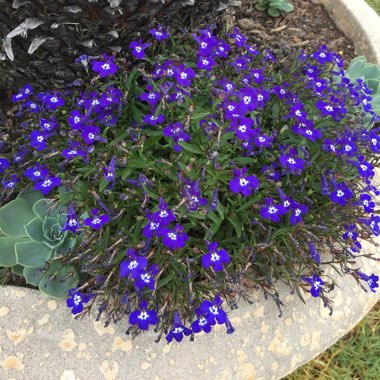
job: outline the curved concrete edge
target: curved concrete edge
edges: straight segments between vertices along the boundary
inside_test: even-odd
[[[315,0],[325,6],[333,20],[343,33],[354,41],[354,46],[357,54],[365,56],[369,62],[380,64],[380,16],[363,0]]]
[[[206,380],[213,378],[224,380],[235,379],[278,380],[313,358],[330,346],[357,324],[380,298],[380,293],[364,292],[355,282],[351,276],[339,277],[333,269],[329,268],[326,275],[336,277],[337,286],[331,295],[334,305],[334,312],[331,317],[321,301],[305,293],[306,306],[294,295],[289,294],[289,288],[283,284],[278,284],[278,290],[283,303],[283,317],[279,318],[277,308],[272,300],[265,300],[261,292],[253,292],[252,297],[253,305],[241,302],[238,310],[229,311],[229,316],[237,331],[227,336],[223,325],[217,325],[210,334],[197,334],[194,343],[185,338],[181,345],[175,342],[168,344],[163,340],[157,344],[153,342],[156,336],[151,330],[134,339],[124,334],[128,326],[127,321],[105,327],[99,322],[87,317],[82,320],[73,319],[64,302],[50,299],[35,290],[5,286],[0,287],[0,378],[22,380],[32,378],[42,379],[83,380],[87,379],[102,380],[144,379],[149,380],[178,379],[191,379]],[[380,273],[380,262],[367,259],[357,263],[365,273]],[[379,250],[371,244],[363,243],[364,252],[380,255]]]

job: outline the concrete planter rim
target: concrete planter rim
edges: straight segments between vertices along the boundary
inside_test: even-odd
[[[35,290],[6,286],[0,287],[0,378],[24,379],[33,376],[42,379],[54,378],[66,380],[84,379],[88,378],[112,380],[129,378],[160,379],[170,378],[229,379],[278,379],[290,373],[328,348],[360,321],[380,298],[380,294],[366,293],[350,277],[337,278],[338,287],[332,297],[335,304],[332,317],[319,299],[314,299],[306,293],[307,307],[283,285],[277,285],[283,302],[283,318],[278,318],[278,310],[273,300],[265,300],[262,295],[256,292],[252,294],[253,306],[239,300],[239,309],[230,312],[229,316],[236,329],[234,334],[226,335],[224,326],[217,326],[209,335],[199,334],[194,342],[185,341],[180,344],[175,342],[168,345],[164,340],[157,344],[153,343],[157,335],[150,331],[139,336],[134,340],[124,334],[128,326],[127,321],[106,328],[93,319],[80,321],[74,320],[64,303],[49,299]],[[380,19],[364,0],[317,0],[325,5],[333,19],[346,35],[353,38],[358,55],[366,55],[368,60],[374,63],[380,63]],[[362,270],[371,273],[380,273],[380,263],[366,259],[362,264]],[[363,249],[367,252],[375,252],[380,256],[375,247],[365,243]],[[347,29],[347,21],[352,24]],[[40,369],[45,368],[45,375]],[[347,19],[343,24],[341,18]]]

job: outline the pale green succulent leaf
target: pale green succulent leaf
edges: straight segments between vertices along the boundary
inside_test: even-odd
[[[23,271],[23,275],[25,278],[27,283],[38,287],[39,284],[44,274],[44,271],[40,269],[42,268],[40,267],[33,268],[31,267],[25,267]]]
[[[17,261],[17,263],[26,267],[40,267],[46,263],[51,257],[53,253],[53,250],[42,243],[38,243],[31,241],[26,242],[18,243],[15,246]]]
[[[43,222],[42,221],[39,217],[36,217],[26,225],[24,226],[27,234],[30,239],[35,242],[39,243],[43,242],[44,238],[42,227]]]
[[[68,290],[74,288],[78,285],[79,281],[79,276],[76,270],[73,266],[68,265],[64,266],[58,262],[54,262],[48,269],[43,276],[39,284],[40,291],[51,297],[59,299],[67,296]]]
[[[19,276],[23,276],[23,272],[24,268],[22,265],[18,265],[18,264],[16,265],[11,267],[12,273],[13,273]]]
[[[12,267],[17,264],[17,259],[16,255],[15,246],[17,243],[26,241],[28,240],[24,238],[12,237],[0,237],[0,267]]]
[[[363,70],[363,74],[366,80],[367,79],[380,79],[380,70],[379,65],[375,64],[369,64],[371,65],[367,65]]]
[[[22,198],[28,201],[30,205],[31,206],[32,206],[38,201],[44,197],[41,192],[33,190],[30,190],[24,193],[20,193],[18,196],[18,198]]]
[[[27,235],[24,226],[36,217],[28,201],[22,198],[16,198],[16,199],[8,203],[0,209],[0,229],[4,235],[11,237],[26,237]]]

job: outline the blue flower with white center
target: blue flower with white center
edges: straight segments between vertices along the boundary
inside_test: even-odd
[[[41,131],[35,130],[30,133],[30,146],[34,147],[37,151],[40,151],[45,149],[47,145],[46,142],[46,133]]]
[[[155,286],[155,282],[153,276],[153,274],[148,272],[143,271],[143,272],[138,275],[134,280],[134,282],[135,288],[140,290],[145,288],[146,287],[151,290],[154,290]]]
[[[47,108],[51,110],[56,110],[56,109],[61,107],[64,106],[65,102],[64,98],[63,98],[57,94],[48,94],[44,96],[43,101]]]
[[[289,154],[281,154],[279,160],[281,167],[290,173],[296,174],[300,174],[304,168],[305,166],[305,161],[301,158],[293,156],[295,155]]]
[[[33,113],[36,113],[40,111],[40,108],[38,104],[32,101],[29,101],[25,103],[25,105],[27,108],[27,110]]]
[[[313,274],[311,278],[303,276],[302,275],[302,279],[310,285],[311,285],[310,292],[313,297],[317,297],[320,295],[321,289],[321,288],[324,284],[324,283],[320,277],[314,274]]]
[[[111,160],[109,165],[105,168],[103,168],[103,178],[108,182],[113,182],[115,179],[115,169],[116,159],[114,156]]]
[[[158,323],[159,319],[156,311],[152,309],[147,309],[148,305],[146,301],[141,301],[140,304],[140,309],[133,311],[129,316],[129,323],[132,325],[137,325],[140,330],[148,330],[150,324],[151,325],[155,325]]]
[[[170,37],[169,33],[165,30],[163,29],[161,25],[158,25],[157,28],[151,28],[153,29],[149,30],[149,33],[159,41],[161,42],[162,41],[166,40]]]
[[[95,295],[88,294],[84,294],[79,291],[75,289],[70,289],[67,294],[71,297],[66,300],[67,307],[72,308],[72,314],[78,314],[82,312],[83,310],[83,305],[84,303],[88,303],[94,296]]]
[[[161,99],[161,95],[160,92],[156,91],[153,86],[149,85],[145,87],[148,92],[143,92],[140,96],[140,100],[147,102],[150,106],[155,107],[157,106]]]
[[[378,280],[379,282],[379,276],[377,276],[374,274],[373,274],[369,276],[362,272],[358,271],[357,272],[357,273],[361,279],[367,283],[371,291],[375,293],[377,288],[379,287]]]
[[[216,63],[212,57],[204,57],[200,56],[197,62],[196,68],[200,70],[203,69],[207,71],[212,71]]]
[[[158,125],[163,123],[165,119],[164,115],[160,113],[156,116],[155,114],[147,114],[143,119],[143,123],[146,124],[154,126]]]
[[[73,130],[81,129],[84,125],[83,118],[84,120],[84,116],[77,110],[72,110],[69,115],[68,119],[68,123]]]
[[[203,331],[208,334],[212,330],[212,326],[215,325],[215,322],[209,323],[209,322],[204,316],[200,315],[197,320],[193,321],[191,325],[192,330],[194,333],[198,333],[202,331]]]
[[[240,33],[239,29],[236,27],[235,26],[234,31],[230,36],[231,38],[235,40],[235,43],[237,47],[244,47],[246,41],[246,37]]]
[[[50,120],[41,118],[39,121],[42,131],[46,132],[50,132],[58,128],[58,124],[55,118],[52,117]]]
[[[42,192],[43,195],[47,195],[53,188],[61,186],[61,181],[59,177],[49,176],[43,179],[43,180],[36,182],[35,187],[34,185],[34,190]]]
[[[136,255],[136,251],[133,249],[128,249],[126,253],[127,260],[122,261],[120,264],[120,277],[125,278],[123,277],[128,277],[134,279],[138,277],[143,273],[144,273],[148,263],[147,259],[145,257]]]
[[[337,183],[335,186],[335,190],[330,194],[330,198],[333,202],[337,203],[342,206],[346,205],[348,200],[354,197],[353,196],[352,191],[348,188],[347,184],[343,182],[344,183]]]
[[[187,239],[188,241],[188,236],[184,231],[184,227],[179,224],[177,224],[174,229],[175,230],[172,230],[168,228],[163,228],[158,230],[157,235],[163,237],[162,241],[164,245],[168,248],[172,250],[178,249],[182,249],[186,244]]]
[[[107,55],[103,55],[104,60],[100,61],[94,61],[91,63],[92,67],[92,70],[98,74],[101,78],[109,76],[111,76],[117,72],[118,68],[116,64],[114,62],[116,57],[112,56],[108,57]]]
[[[176,218],[170,209],[168,209],[168,205],[161,196],[159,202],[159,211],[153,213],[152,218],[157,224],[158,222],[160,226],[163,227],[168,225],[176,219]]]
[[[173,319],[174,319],[173,323],[173,327],[170,331],[166,336],[166,339],[168,343],[172,342],[173,338],[178,342],[180,342],[183,340],[183,336],[189,336],[192,332],[192,330],[184,326],[181,321],[180,317],[177,311],[175,311],[174,314]]]
[[[223,302],[220,296],[216,295],[214,300],[213,302],[209,300],[204,300],[199,307],[199,311],[207,320],[209,324],[213,324],[216,320],[219,324],[221,324],[225,323],[227,319],[227,315],[225,311],[220,307]]]
[[[290,206],[292,210],[292,213],[290,217],[290,221],[292,225],[294,225],[303,221],[302,215],[307,213],[308,212],[308,208],[306,205],[300,204],[292,200],[290,202]]]
[[[95,126],[87,126],[89,127],[84,127],[82,131],[82,137],[85,142],[85,143],[90,144],[94,143],[97,140],[99,140],[100,128]]]
[[[16,174],[12,174],[9,179],[3,179],[2,182],[3,187],[7,189],[12,189],[16,186],[19,181],[20,183],[20,179]]]
[[[66,221],[64,226],[62,229],[62,231],[70,231],[75,234],[80,226],[80,222],[75,212],[74,205],[72,204],[70,204],[68,208]]]
[[[363,207],[365,212],[366,212],[370,213],[374,211],[375,206],[375,202],[372,199],[371,195],[367,194],[360,194],[360,203]]]
[[[265,199],[265,203],[266,205],[260,208],[260,214],[262,218],[272,220],[270,221],[276,222],[280,221],[280,217],[284,215],[287,211],[282,204],[275,204],[273,198],[269,197]]]
[[[218,272],[222,271],[227,264],[230,263],[231,259],[226,250],[222,249],[218,249],[218,242],[207,243],[208,252],[202,256],[202,266],[206,269],[210,268],[211,265],[215,271]]]
[[[100,229],[103,225],[108,223],[110,220],[109,216],[105,214],[101,215],[98,215],[98,209],[96,208],[91,209],[92,217],[86,218],[84,221],[84,225],[92,228],[96,230]]]
[[[29,180],[34,181],[40,181],[46,177],[48,176],[48,169],[45,165],[37,163],[36,163],[34,167],[29,168],[24,171],[24,174]]]
[[[250,196],[254,190],[257,190],[260,184],[256,176],[252,175],[253,176],[246,175],[247,171],[247,167],[244,167],[240,170],[235,168],[234,173],[235,177],[230,181],[229,186],[230,190],[234,193],[239,193],[239,192],[245,196]]]
[[[177,82],[180,86],[184,86],[187,87],[191,86],[192,81],[195,77],[195,73],[193,69],[189,67],[185,67],[184,63],[179,65],[179,66],[174,68],[174,76]]]
[[[150,46],[152,45],[149,43],[143,43],[141,39],[140,40],[131,42],[129,46],[132,50],[132,54],[135,58],[139,59],[143,59],[145,57],[145,53],[144,50]]]

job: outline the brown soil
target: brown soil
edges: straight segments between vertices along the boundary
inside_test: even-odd
[[[346,61],[350,61],[355,55],[354,47],[352,41],[343,34],[336,26],[323,6],[315,3],[311,0],[306,1],[300,0],[289,0],[294,6],[294,11],[283,15],[277,18],[272,18],[264,12],[260,12],[255,9],[255,5],[256,1],[248,0],[242,0],[242,7],[235,12],[235,20],[242,31],[253,36],[253,40],[259,45],[266,45],[278,54],[286,56],[288,52],[296,48],[301,48],[305,50],[312,50],[324,44],[334,51],[340,54]]]

